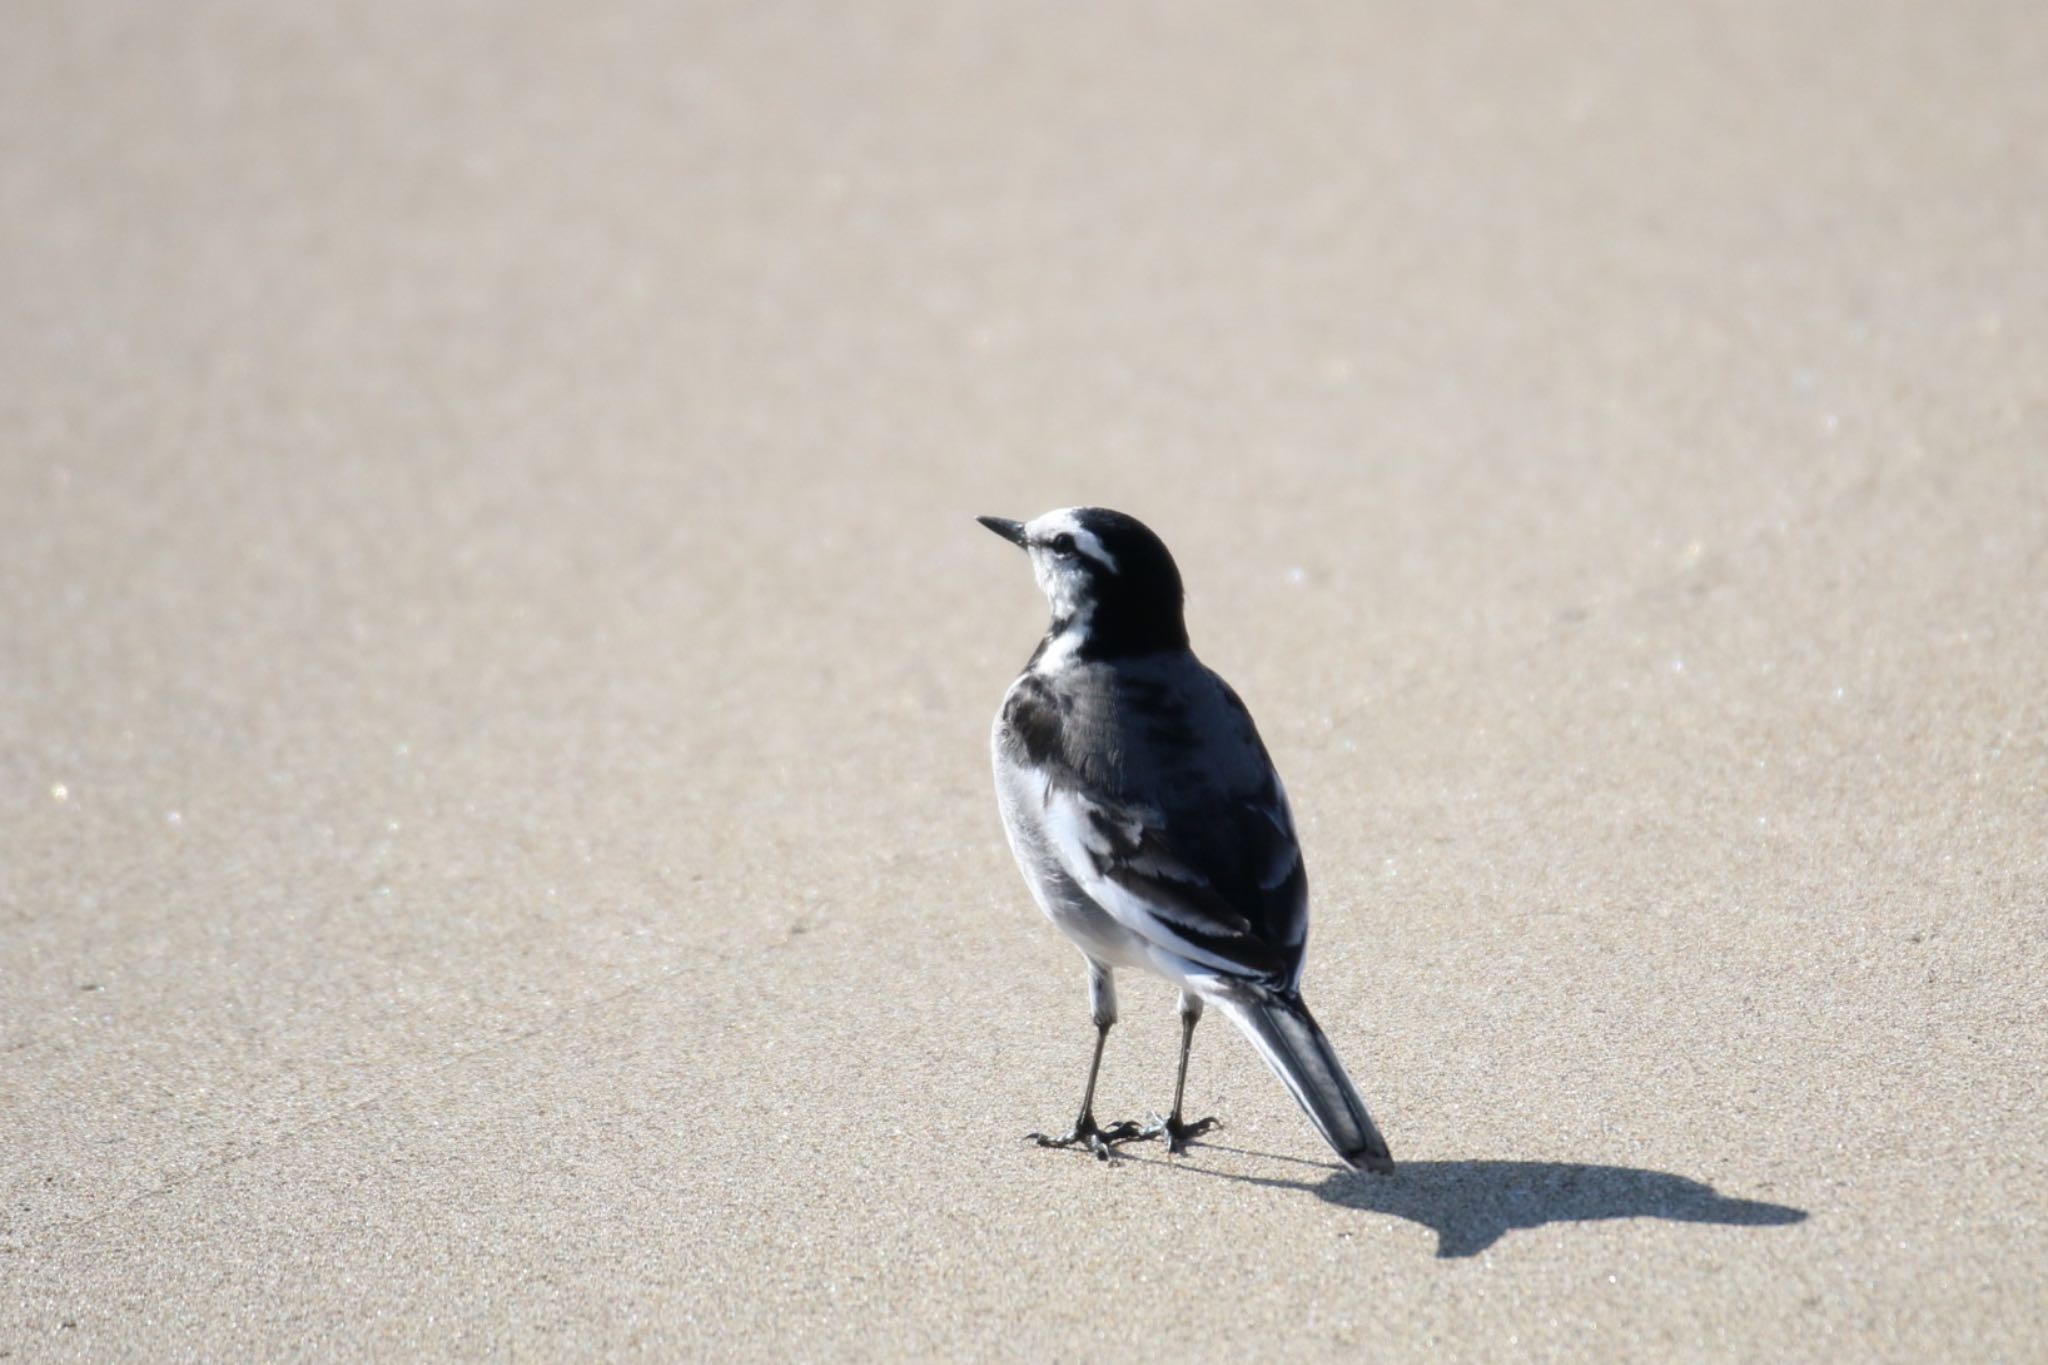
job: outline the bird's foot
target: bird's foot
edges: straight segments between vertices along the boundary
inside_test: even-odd
[[[1154,1113],[1149,1124],[1136,1134],[1137,1139],[1144,1140],[1165,1137],[1170,1155],[1185,1155],[1189,1140],[1221,1126],[1219,1120],[1212,1116],[1190,1123],[1184,1123],[1176,1116],[1161,1118]]]
[[[1098,1160],[1109,1161],[1114,1155],[1112,1143],[1136,1140],[1146,1135],[1134,1121],[1123,1121],[1104,1127],[1098,1125],[1091,1114],[1084,1113],[1077,1120],[1072,1130],[1064,1136],[1056,1137],[1040,1132],[1029,1133],[1025,1136],[1045,1148],[1083,1147],[1094,1154]]]

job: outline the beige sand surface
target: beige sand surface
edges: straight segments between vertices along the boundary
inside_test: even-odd
[[[2044,1358],[2048,1228],[2048,21],[2036,0],[1983,4],[1089,6],[82,3],[16,6],[0,60],[0,1357],[679,1356],[1080,1358]],[[1228,1125],[1187,1160],[1097,1163],[1019,1140],[1070,1117],[1089,1040],[1078,957],[1032,911],[1002,843],[986,773],[985,724],[1043,621],[1023,565],[969,519],[1087,500],[1143,514],[1180,552],[1197,646],[1248,697],[1294,793],[1317,895],[1308,989],[1407,1165],[1384,1182],[1341,1174],[1256,1056],[1218,1020],[1199,1036],[1190,1103]],[[1128,980],[1102,1091],[1109,1116],[1166,1100],[1176,1025],[1165,986]]]

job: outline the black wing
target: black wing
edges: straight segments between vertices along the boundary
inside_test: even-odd
[[[1072,753],[1076,727],[1055,686],[1027,676],[1005,704],[1006,726],[1019,758],[1041,774],[1042,828],[1059,863],[1093,900],[1125,927],[1154,945],[1223,974],[1291,984],[1300,964],[1307,920],[1307,882],[1285,794],[1241,704],[1226,687],[1205,731],[1215,742],[1178,745],[1180,781],[1168,774],[1149,784],[1118,783],[1090,767],[1089,759],[1122,751],[1096,734],[1083,755]]]

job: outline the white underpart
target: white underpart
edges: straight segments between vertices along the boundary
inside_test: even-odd
[[[1084,611],[1070,617],[1065,628],[1053,636],[1031,667],[1038,673],[1049,674],[1059,671],[1072,662],[1089,637],[1091,611]]]

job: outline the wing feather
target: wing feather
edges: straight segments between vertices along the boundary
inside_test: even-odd
[[[1291,975],[1301,941],[1293,927],[1304,920],[1306,881],[1289,824],[1251,802],[1201,813],[1167,812],[1108,802],[1056,784],[1046,791],[1045,822],[1051,848],[1068,874],[1114,919],[1144,940],[1208,968],[1233,975],[1277,979]],[[1199,826],[1199,843],[1186,839],[1190,824]]]
[[[1290,985],[1298,974],[1307,924],[1307,884],[1288,801],[1244,705],[1222,680],[1202,669],[1195,684],[1124,675],[1088,688],[1027,672],[1012,686],[999,721],[998,746],[1008,763],[1033,773],[1043,842],[1069,878],[1125,929],[1150,944],[1215,972]]]

